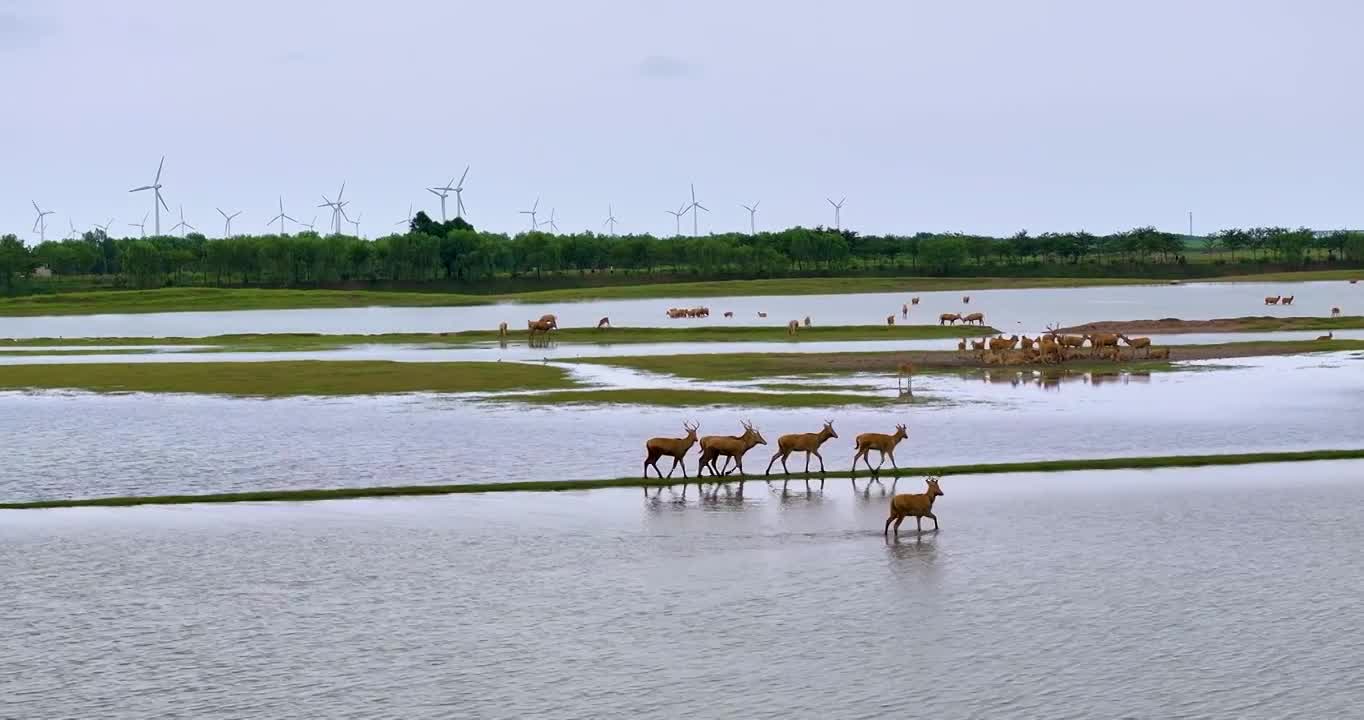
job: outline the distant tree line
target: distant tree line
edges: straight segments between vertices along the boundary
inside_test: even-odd
[[[500,277],[542,279],[548,274],[615,272],[723,277],[771,277],[848,272],[904,272],[932,275],[1001,273],[1039,266],[1071,274],[1104,272],[1095,266],[1149,266],[1187,263],[1189,251],[1198,251],[1205,262],[1273,262],[1294,267],[1309,261],[1364,263],[1364,233],[1350,231],[1316,234],[1307,229],[1261,228],[1224,230],[1202,240],[1203,248],[1181,236],[1146,227],[1105,235],[1077,232],[1030,234],[1024,230],[1005,238],[944,232],[909,235],[863,235],[853,231],[797,227],[775,232],[661,238],[650,235],[553,234],[535,231],[512,235],[478,231],[460,218],[442,224],[419,212],[406,232],[368,240],[345,235],[321,235],[311,232],[211,239],[198,235],[114,239],[97,230],[76,239],[44,242],[30,249],[12,235],[0,236],[0,290],[13,292],[20,281],[50,272],[54,279],[89,277],[106,279],[111,286],[146,287],[173,285],[308,287],[363,283],[477,283]]]

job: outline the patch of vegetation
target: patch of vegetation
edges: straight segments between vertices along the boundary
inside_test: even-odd
[[[883,406],[911,400],[892,397],[824,392],[770,393],[734,391],[674,389],[606,389],[602,390],[573,390],[531,394],[514,394],[491,396],[485,400],[496,402],[515,402],[546,405],[597,405],[618,404],[666,407],[702,407],[711,406],[789,408],[809,408],[851,406]],[[930,401],[927,397],[917,396],[912,401],[919,404]]]
[[[577,386],[562,368],[519,363],[475,362],[445,363],[404,363],[384,361],[294,361],[278,362],[54,364],[6,366],[0,374],[0,389],[73,389],[100,392],[150,392],[195,393],[267,397],[437,392],[442,393],[561,389]]]
[[[292,502],[347,499],[505,492],[553,492],[628,487],[656,487],[661,483],[655,479],[624,478],[517,482],[287,490],[268,490],[230,493],[135,496],[47,500],[0,503],[0,508],[17,510],[77,507],[112,507],[145,505],[285,501]],[[966,475],[1217,466],[1311,461],[1364,459],[1364,449],[1085,459],[903,468],[897,474],[887,470],[881,474],[887,477]],[[820,479],[820,474],[792,473],[791,479]],[[827,472],[824,478],[847,478],[855,475],[847,472]],[[739,478],[730,476],[731,483]]]

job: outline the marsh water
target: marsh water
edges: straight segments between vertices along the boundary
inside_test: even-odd
[[[0,499],[25,500],[117,495],[632,476],[641,471],[642,442],[650,436],[678,436],[684,419],[699,420],[702,434],[734,434],[745,417],[762,431],[770,445],[752,451],[744,467],[762,473],[779,434],[817,430],[822,419],[833,418],[840,438],[829,442],[824,453],[829,468],[847,469],[856,433],[889,430],[895,422],[907,422],[911,433],[896,455],[902,466],[1050,459],[1364,447],[1364,354],[1335,353],[1311,356],[1243,359],[1217,369],[1148,374],[1084,374],[1049,376],[1010,372],[918,377],[914,386],[920,400],[886,407],[811,409],[672,408],[580,405],[543,406],[432,394],[371,397],[247,399],[193,395],[106,395],[72,392],[0,392],[0,436],[6,437],[5,462],[0,464]],[[587,367],[585,380],[615,387],[679,387],[763,390],[753,383],[696,383],[612,368]],[[899,397],[894,378],[855,375],[829,385],[862,395]]]
[[[1333,462],[1232,468],[947,478],[936,506],[942,530],[918,535],[906,523],[899,543],[882,540],[886,487],[855,493],[841,480],[820,493],[760,491],[703,503],[647,500],[630,490],[256,505],[0,512],[0,563],[8,590],[0,609],[0,716],[20,718],[705,718],[1121,718],[1321,718],[1353,716],[1364,690],[1356,609],[1364,588],[1357,552],[1364,540],[1364,463]]]
[[[915,295],[922,301],[912,308],[908,323],[934,323],[943,312],[983,312],[991,325],[1005,332],[1039,332],[1052,323],[1068,325],[1101,320],[1130,320],[1172,317],[1196,319],[1258,315],[1326,317],[1334,306],[1348,315],[1364,314],[1364,286],[1339,281],[1298,283],[1205,283],[1053,289],[987,290],[824,295],[625,300],[435,308],[366,308],[201,312],[0,318],[0,338],[71,337],[197,337],[242,333],[413,333],[495,329],[502,320],[524,330],[524,319],[555,312],[564,327],[594,326],[605,315],[617,326],[674,327],[727,324],[784,326],[788,320],[810,316],[820,325],[879,325],[892,312],[901,321],[900,308]],[[707,319],[671,320],[665,316],[667,307],[710,306],[713,314]],[[1265,295],[1296,295],[1292,306],[1264,306]],[[735,313],[731,320],[720,316],[725,310]],[[970,305],[961,303],[963,294],[971,297]]]

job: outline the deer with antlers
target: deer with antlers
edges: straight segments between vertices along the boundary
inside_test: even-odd
[[[686,437],[680,438],[654,437],[646,441],[646,448],[647,456],[644,462],[644,478],[647,479],[647,471],[652,466],[660,479],[665,479],[656,463],[662,457],[667,456],[673,458],[673,464],[667,476],[668,479],[680,464],[685,479],[687,475],[683,460],[685,455],[698,440],[697,432],[700,423],[683,423]]]
[[[767,445],[766,441],[749,421],[741,421],[745,432],[739,436],[705,436],[700,439],[701,455],[698,465],[698,479],[702,474],[702,469],[710,468],[712,476],[717,477],[727,475],[729,463],[732,459],[741,477],[745,474],[742,465],[742,458],[745,453],[757,445]],[[719,456],[725,456],[724,470],[717,469],[715,462]]]
[[[853,461],[853,472],[855,473],[857,459],[863,460],[873,477],[877,476],[887,457],[891,460],[893,467],[898,470],[894,457],[894,451],[899,442],[907,438],[907,427],[903,424],[897,424],[895,434],[871,433],[858,434],[855,439],[856,451]],[[880,462],[876,468],[871,468],[868,457],[869,452],[874,449],[881,453]]]
[[[961,317],[962,324],[970,324],[983,325],[984,321],[984,315],[980,312],[974,312]]]
[[[889,535],[893,527],[894,534],[898,537],[898,528],[905,517],[915,516],[918,533],[922,533],[922,518],[927,517],[934,521],[934,531],[939,530],[938,521],[932,510],[936,497],[945,496],[939,486],[939,477],[926,477],[927,489],[926,493],[914,494],[903,493],[892,496],[890,504],[890,515],[886,521],[883,536]]]
[[[961,315],[957,313],[944,313],[940,315],[940,326],[945,325],[953,325],[958,321],[962,319]]]
[[[772,457],[765,473],[769,476],[773,464],[780,458],[785,475],[791,474],[787,468],[787,458],[793,452],[800,451],[806,454],[805,474],[808,474],[811,455],[819,459],[821,473],[825,473],[825,467],[819,449],[827,440],[839,437],[834,430],[832,420],[824,420],[824,426],[819,432],[790,434],[783,435],[778,438],[778,450]]]

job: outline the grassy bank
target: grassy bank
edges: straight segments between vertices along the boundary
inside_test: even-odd
[[[0,389],[70,389],[100,392],[149,392],[194,393],[268,397],[314,395],[360,395],[413,392],[467,392],[564,389],[576,386],[562,368],[516,363],[401,363],[382,361],[298,361],[292,362],[161,363],[12,365],[0,369]]]
[[[659,486],[658,479],[644,480],[637,476],[610,479],[510,482],[500,483],[431,485],[291,490],[268,490],[231,493],[109,497],[0,503],[0,508],[13,510],[82,507],[114,507],[144,505],[286,501],[291,502],[473,493],[574,491],[607,488]],[[1364,449],[1230,454],[1108,458],[918,467],[907,467],[895,474],[888,469],[881,474],[886,478],[933,475],[965,475],[1218,466],[1307,461],[1364,459]],[[854,475],[847,472],[828,472],[824,478],[846,478]],[[792,474],[791,479],[818,479],[820,475]],[[782,480],[783,476],[774,474],[773,479]]]
[[[894,325],[803,327],[793,336],[782,326],[680,326],[674,327],[626,327],[597,329],[589,327],[566,327],[553,333],[554,342],[561,344],[601,344],[744,342],[808,342],[951,339],[996,334],[995,328],[978,326]],[[0,352],[9,347],[70,347],[175,345],[180,346],[209,346],[210,351],[281,351],[326,350],[366,344],[412,344],[459,347],[502,340],[496,329],[445,333],[357,334],[248,334],[224,335],[201,338],[40,338],[0,341]],[[514,331],[505,339],[514,343],[526,343],[527,330]]]
[[[1200,333],[1230,333],[1343,330],[1364,328],[1364,317],[1357,316],[1339,317],[1292,317],[1249,316],[1245,317],[1202,320],[1160,319],[1121,321],[1099,321],[1059,329],[1059,332],[1072,334],[1093,333],[1161,334]]]

